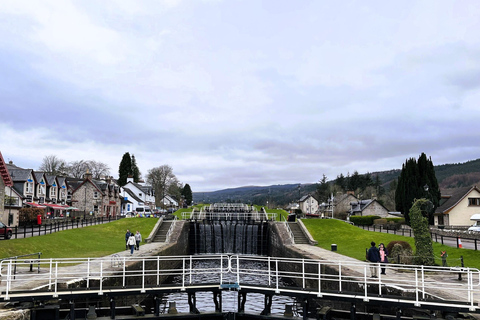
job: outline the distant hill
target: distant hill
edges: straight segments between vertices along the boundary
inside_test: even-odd
[[[211,192],[193,192],[193,201],[197,203],[200,202],[214,203],[223,202],[235,202],[259,204],[264,204],[269,203],[269,207],[280,207],[298,201],[299,197],[310,193],[314,193],[316,189],[316,183],[311,183],[307,184],[292,184],[265,186],[249,186],[225,189]],[[452,189],[461,187],[470,186],[477,184],[480,185],[480,159],[468,161],[464,163],[446,164],[435,166],[436,177],[439,183],[440,189]],[[393,169],[386,171],[374,172],[370,173],[372,177],[378,176],[383,186],[387,188],[393,180],[397,179],[401,172],[401,169]]]

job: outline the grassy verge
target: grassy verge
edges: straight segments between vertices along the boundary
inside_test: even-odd
[[[365,249],[370,247],[370,242],[375,241],[377,245],[383,242],[386,246],[390,241],[397,240],[403,240],[411,244],[413,250],[415,251],[415,247],[414,238],[391,234],[369,231],[359,228],[338,220],[324,219],[303,219],[302,221],[305,225],[312,236],[318,243],[319,247],[329,250],[331,249],[331,244],[337,244],[337,252],[344,255],[364,261],[365,259]],[[437,265],[441,265],[440,252],[444,250],[448,253],[448,257],[447,261],[449,266],[461,266],[460,257],[463,255],[465,267],[480,268],[480,255],[478,251],[467,249],[459,249],[439,244],[434,242],[433,247]]]
[[[93,257],[99,257],[108,255],[125,250],[125,235],[127,228],[134,232],[137,230],[142,234],[142,239],[148,237],[158,219],[152,218],[126,218],[104,224],[91,226],[81,228],[61,231],[46,235],[20,239],[1,240],[0,258],[10,257],[42,252],[41,258]]]

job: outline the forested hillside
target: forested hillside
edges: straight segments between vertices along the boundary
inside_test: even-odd
[[[299,197],[309,193],[312,194],[316,191],[317,183],[311,184],[295,184],[264,186],[251,186],[227,189],[211,192],[193,192],[194,203],[205,202],[209,203],[222,202],[238,202],[258,204],[267,206],[267,200],[270,208],[284,206],[290,203],[298,201]],[[480,159],[463,163],[447,164],[435,166],[435,172],[440,189],[449,189],[475,185],[480,185]],[[388,191],[391,183],[397,179],[402,169],[393,169],[388,171],[368,173],[372,177],[378,176],[382,187]],[[314,177],[311,179],[319,181],[322,177]]]

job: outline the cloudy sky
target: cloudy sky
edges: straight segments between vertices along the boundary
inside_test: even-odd
[[[468,161],[480,158],[480,1],[335,1],[231,0],[99,1],[1,0],[0,12],[0,151],[6,161],[10,160],[20,167],[38,169],[44,156],[54,155],[67,161],[94,160],[108,164],[114,177],[118,177],[118,167],[124,152],[134,154],[143,176],[152,168],[168,163],[182,182],[189,183],[193,191],[209,191],[238,186],[318,182],[324,173],[328,179],[357,170],[361,173],[400,168],[408,157],[418,157],[422,151],[432,158],[435,165]]]

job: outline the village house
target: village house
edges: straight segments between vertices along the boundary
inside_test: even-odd
[[[388,210],[381,204],[375,199],[370,199],[366,200],[359,200],[351,202],[350,205],[351,206],[350,213],[351,216],[378,216],[384,218],[391,217],[395,217],[397,216],[390,215]]]
[[[317,211],[319,207],[319,204],[317,200],[311,195],[306,195],[301,198],[300,198],[299,202],[300,210],[301,208],[303,214],[318,214]]]
[[[448,192],[442,192],[442,198],[439,206],[434,213],[434,225],[457,226],[469,226],[473,223],[469,218],[474,214],[480,213],[480,190],[476,185],[471,187],[458,188]]]

